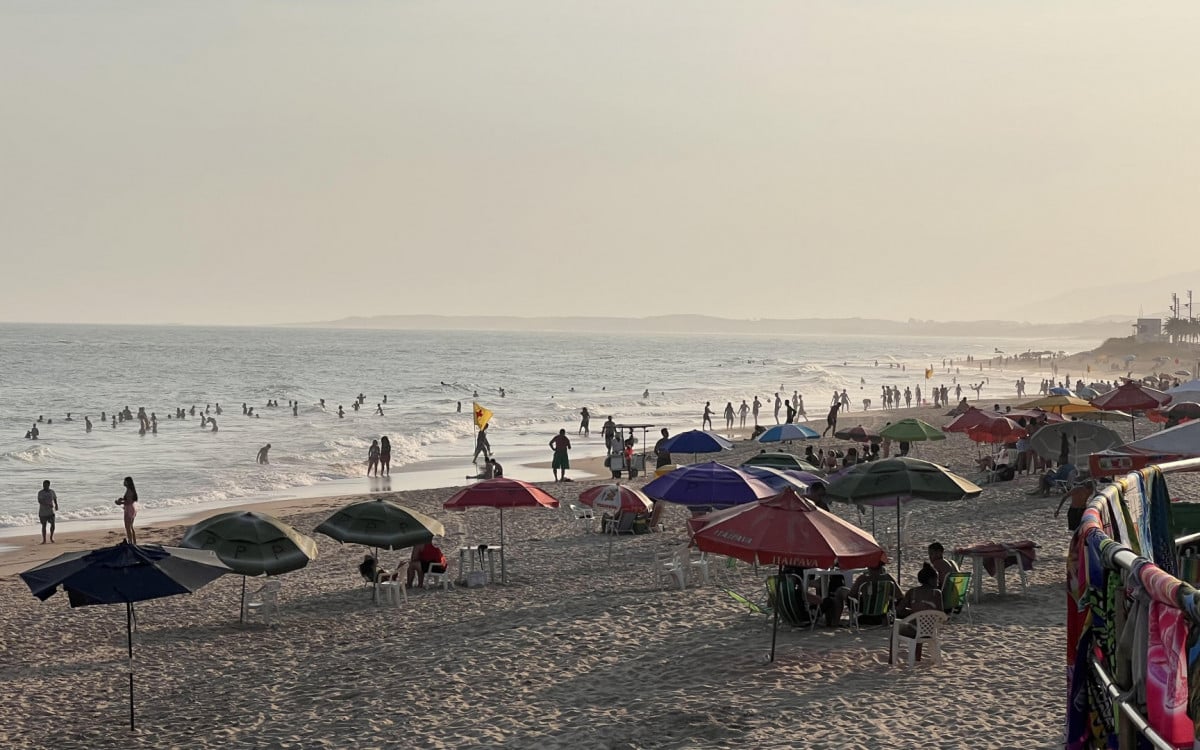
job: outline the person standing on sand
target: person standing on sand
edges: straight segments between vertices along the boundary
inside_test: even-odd
[[[667,465],[671,464],[671,452],[664,447],[669,438],[669,432],[667,428],[662,428],[661,433],[661,437],[655,444],[653,449],[656,459],[656,468],[660,468]]]
[[[137,511],[138,497],[133,479],[127,476],[123,482],[125,489],[124,495],[116,500],[114,504],[123,506],[123,518],[127,543],[137,545],[136,534],[133,526]]]
[[[472,460],[474,463],[482,452],[485,460],[491,457],[491,449],[487,434],[488,425],[484,424],[477,434],[475,452]]]
[[[568,452],[572,446],[566,434],[565,429],[560,429],[558,434],[549,441],[549,447],[553,450],[552,467],[552,473],[556,482],[563,481],[569,481],[566,476],[566,472],[569,468],[569,457]]]
[[[780,423],[779,419],[780,411],[782,405],[782,401],[779,393],[777,391],[775,394],[774,409],[774,415],[775,423],[778,424]]]
[[[46,544],[47,536],[47,525],[49,525],[49,541],[54,544],[55,522],[55,514],[58,509],[58,502],[56,494],[50,487],[50,480],[44,480],[42,488],[37,495],[39,520],[41,525],[42,535],[42,544]]]
[[[378,440],[372,440],[368,453],[367,468],[367,475],[372,476],[374,471],[377,477],[380,452]]]
[[[707,429],[711,429],[712,427],[711,417],[712,413],[710,406],[710,402],[706,401],[703,412],[702,419],[702,431],[707,424]]]
[[[582,434],[586,437],[590,436],[589,426],[590,420],[590,414],[587,407],[583,407],[580,412],[581,418],[578,434]]]
[[[734,425],[735,413],[733,406],[731,402],[728,401],[723,413],[726,421],[726,425],[727,429],[732,430]]]
[[[754,398],[752,406],[752,412],[755,428],[760,424],[758,419],[761,406],[761,403],[757,395]]]
[[[616,431],[615,424],[611,415],[610,415],[602,425],[602,433],[605,440],[606,449],[606,453],[611,453],[612,445],[615,438]]]
[[[386,476],[390,476],[390,468],[391,446],[389,438],[383,435],[380,440],[380,458],[379,475]]]
[[[264,465],[269,464],[268,453],[271,448],[271,444],[268,443],[258,451],[256,459],[257,464]]]
[[[750,409],[744,398],[737,411],[740,419],[739,424],[740,428],[745,428],[748,414]]]
[[[796,412],[790,401],[785,401],[784,404],[786,410],[785,421],[786,424],[793,424],[796,416]]]

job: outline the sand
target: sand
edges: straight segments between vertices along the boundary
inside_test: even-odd
[[[1032,477],[989,487],[979,499],[955,503],[914,503],[904,551],[904,587],[911,586],[926,545],[1033,539],[1041,546],[1027,591],[1009,577],[1009,595],[1000,599],[990,578],[971,622],[955,621],[945,632],[943,665],[888,666],[888,630],[780,630],[776,662],[765,664],[771,631],[724,595],[723,586],[757,597],[764,584],[750,566],[714,558],[711,585],[668,590],[654,579],[652,555],[685,544],[685,511],[671,505],[665,533],[618,538],[609,564],[606,537],[587,533],[565,510],[520,510],[505,513],[509,586],[413,592],[402,608],[375,605],[354,568],[364,551],[317,535],[321,557],[306,569],[282,577],[281,610],[274,627],[237,624],[240,578],[228,575],[195,594],[139,604],[135,639],[139,730],[128,731],[124,609],[115,605],[71,610],[62,594],[39,603],[12,572],[75,546],[86,548],[118,540],[117,532],[96,532],[51,548],[29,543],[0,559],[0,676],[0,746],[8,748],[231,748],[514,747],[639,748],[810,747],[867,748],[1058,747],[1064,706],[1065,519],[1052,517],[1057,498],[1029,497]],[[449,513],[440,508],[453,489],[392,493],[392,499],[445,521],[453,570],[460,543],[499,542],[496,511]],[[349,497],[277,505],[272,511],[306,533]],[[943,442],[919,445],[915,453],[968,473],[976,448],[960,435]],[[140,529],[141,542],[176,543],[186,526]],[[852,411],[841,425],[882,425],[898,413]],[[565,502],[572,501],[590,482],[542,485]],[[734,464],[759,450],[757,444],[744,444],[721,460]],[[939,425],[949,420],[930,408],[906,411]],[[858,521],[854,507],[835,506],[841,517]],[[388,568],[400,553],[383,553]]]

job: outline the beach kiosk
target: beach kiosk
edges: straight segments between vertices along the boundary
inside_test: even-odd
[[[635,478],[646,471],[646,441],[647,431],[656,425],[650,424],[616,424],[618,439],[613,442],[608,457],[608,465],[613,479],[619,479],[624,472],[631,479]],[[634,434],[637,430],[641,430],[640,451]]]

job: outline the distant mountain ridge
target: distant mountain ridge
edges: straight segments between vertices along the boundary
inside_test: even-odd
[[[1105,338],[1130,335],[1133,318],[1116,318],[1058,324],[1035,324],[998,320],[958,321],[891,320],[862,318],[733,319],[702,315],[678,314],[632,318],[572,316],[554,317],[409,315],[358,316],[329,321],[287,324],[287,327],[423,330],[472,330],[582,332],[798,334],[897,335],[924,336],[986,336],[1016,338],[1031,337]]]

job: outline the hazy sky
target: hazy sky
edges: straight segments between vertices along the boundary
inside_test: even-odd
[[[1019,315],[1058,290],[1200,268],[1195,245],[1200,237],[1200,4],[1193,0],[1129,1],[765,2],[684,0],[355,2],[137,2],[5,0],[0,6],[0,320],[250,324],[403,313],[640,315],[685,312],[741,317],[875,316],[955,319]],[[1113,297],[1111,313],[1163,308],[1164,300]],[[1087,317],[1055,305],[1045,319]]]

